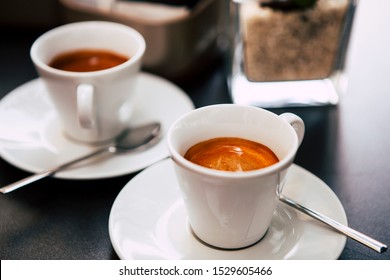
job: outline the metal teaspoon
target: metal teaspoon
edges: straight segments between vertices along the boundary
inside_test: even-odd
[[[127,129],[116,138],[114,142],[106,145],[86,155],[36,174],[34,174],[21,180],[0,188],[1,193],[5,194],[31,183],[54,174],[59,171],[64,169],[76,163],[101,154],[105,152],[114,153],[133,151],[138,151],[146,149],[155,143],[156,143],[161,130],[161,126],[160,123],[154,122],[149,124]]]
[[[351,238],[372,249],[380,253],[384,253],[387,249],[387,245],[384,244],[364,234],[357,231],[334,220],[320,213],[306,207],[291,199],[281,195],[279,200],[288,205],[302,212],[307,215],[320,221],[326,224],[337,231]]]

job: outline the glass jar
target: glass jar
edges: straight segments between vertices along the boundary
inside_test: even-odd
[[[347,78],[345,71],[345,62],[348,44],[352,26],[354,12],[357,4],[357,0],[320,0],[314,1],[312,6],[304,8],[295,6],[290,7],[279,5],[287,0],[231,0],[230,22],[231,32],[230,72],[228,76],[228,84],[233,103],[272,108],[277,107],[332,105],[339,103],[339,95],[346,88]],[[270,2],[280,2],[274,5]]]

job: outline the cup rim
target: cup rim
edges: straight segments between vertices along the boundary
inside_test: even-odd
[[[55,74],[68,77],[94,77],[111,73],[118,71],[127,67],[135,63],[141,59],[145,52],[146,48],[146,43],[144,38],[138,31],[131,27],[123,24],[114,22],[106,21],[85,21],[81,22],[77,22],[65,24],[54,28],[44,33],[37,38],[33,43],[30,49],[30,56],[35,65],[49,73]],[[58,69],[51,67],[44,62],[38,58],[37,52],[40,45],[44,40],[52,36],[59,31],[63,31],[77,26],[83,27],[92,26],[100,26],[110,26],[124,30],[131,33],[138,42],[139,44],[139,48],[135,54],[129,59],[125,62],[113,67],[101,70],[95,71],[84,72],[68,71]]]
[[[287,168],[292,164],[299,146],[298,138],[292,126],[289,126],[295,136],[293,140],[292,147],[285,156],[276,163],[264,168],[249,171],[235,172],[212,169],[193,163],[182,156],[173,146],[172,135],[175,128],[181,121],[196,111],[212,110],[212,108],[221,107],[239,107],[255,109],[259,109],[268,114],[278,118],[279,116],[267,110],[257,107],[247,105],[235,104],[218,104],[216,105],[211,105],[199,108],[186,113],[177,119],[170,127],[167,134],[167,140],[168,148],[170,152],[172,160],[181,167],[199,174],[209,176],[209,177],[220,178],[239,179],[250,178],[272,174],[279,172]],[[279,120],[283,122],[283,119]]]

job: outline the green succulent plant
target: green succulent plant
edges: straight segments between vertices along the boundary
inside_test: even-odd
[[[317,0],[260,0],[260,5],[264,7],[269,7],[275,9],[286,11],[291,10],[300,10],[310,8],[314,6],[316,4]]]

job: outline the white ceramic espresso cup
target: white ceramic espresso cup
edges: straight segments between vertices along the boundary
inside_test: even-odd
[[[174,162],[175,170],[192,229],[196,236],[206,243],[219,248],[234,249],[250,246],[260,240],[266,233],[270,225],[286,176],[287,171],[293,161],[304,135],[304,124],[301,118],[291,113],[285,113],[279,116],[266,110],[254,107],[231,104],[222,104],[203,107],[192,111],[182,116],[170,127],[167,138],[169,151]],[[252,171],[236,172],[215,170],[195,164],[185,159],[184,155],[189,148],[199,142],[218,137],[237,137],[258,142],[268,147],[277,155],[279,162],[268,167]]]
[[[140,69],[146,46],[143,36],[132,28],[118,23],[98,21],[88,21],[64,25],[53,29],[40,36],[33,44],[30,51],[30,55],[35,67],[44,83],[61,121],[65,134],[76,140],[90,143],[106,141],[120,134],[128,125],[133,109],[132,98],[134,94],[137,74]],[[54,57],[60,54],[81,49],[98,49],[107,50],[128,57],[127,61],[114,67],[99,71],[85,72],[75,72],[56,69],[48,65]]]

